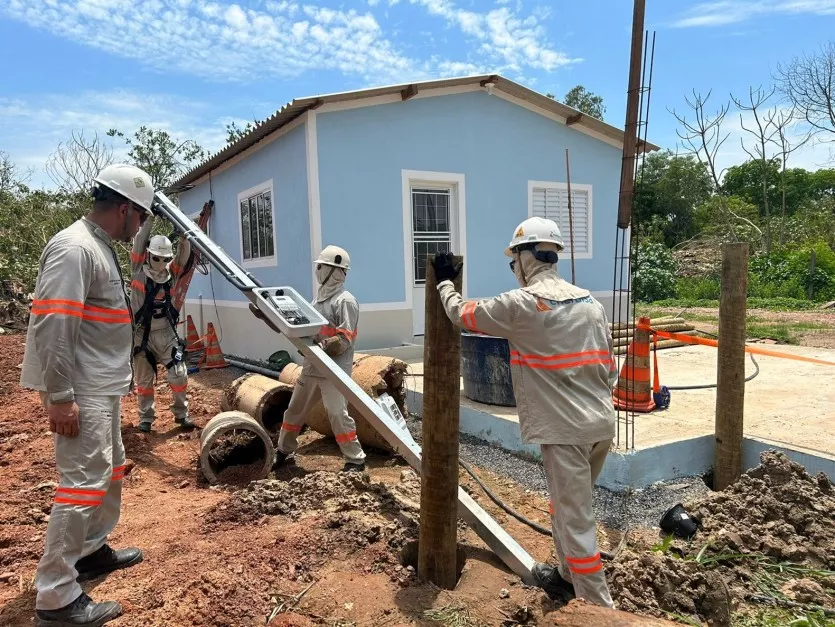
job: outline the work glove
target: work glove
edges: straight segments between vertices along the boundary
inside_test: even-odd
[[[461,272],[463,266],[462,262],[455,263],[452,252],[436,253],[432,261],[432,265],[434,269],[437,283],[447,280],[454,280]]]
[[[319,342],[319,345],[325,353],[331,357],[335,357],[343,353],[342,343],[339,337],[331,337]]]

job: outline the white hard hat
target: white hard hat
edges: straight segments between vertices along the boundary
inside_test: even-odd
[[[138,205],[150,213],[154,198],[154,190],[151,178],[146,172],[135,166],[124,164],[113,164],[104,168],[93,180],[97,183],[117,193]]]
[[[150,240],[148,247],[149,253],[160,257],[173,258],[173,249],[172,244],[168,237],[161,235],[155,235]]]
[[[329,245],[322,250],[317,258],[314,262],[314,264],[322,264],[336,267],[348,270],[350,267],[350,258],[347,252],[342,248],[337,246]]]
[[[545,243],[551,243],[556,245],[558,251],[564,250],[564,243],[558,225],[552,220],[539,217],[532,217],[522,222],[515,230],[513,237],[505,251],[505,255],[509,257],[513,257],[513,249],[518,246],[526,244]]]

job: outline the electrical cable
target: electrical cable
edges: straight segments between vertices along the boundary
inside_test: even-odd
[[[459,459],[459,465],[465,469],[465,470],[482,489],[492,501],[504,511],[527,526],[543,535],[552,537],[552,533],[551,529],[545,527],[527,518],[507,505],[489,489],[485,483],[477,476],[471,466],[466,462]],[[614,556],[608,552],[600,551],[602,560],[610,561]]]

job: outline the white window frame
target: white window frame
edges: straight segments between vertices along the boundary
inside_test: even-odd
[[[247,268],[270,267],[277,266],[277,251],[278,245],[276,237],[276,218],[275,211],[276,201],[274,192],[273,179],[269,180],[243,191],[238,194],[237,199],[235,214],[239,232],[239,252],[242,267]],[[240,205],[243,200],[268,191],[270,192],[271,200],[272,226],[273,245],[274,255],[267,257],[262,257],[246,260],[244,258],[242,224],[240,214]]]
[[[412,244],[412,195],[411,191],[413,187],[428,187],[449,188],[453,194],[455,204],[450,207],[454,212],[451,216],[451,240],[458,243],[458,249],[452,252],[466,257],[466,187],[464,174],[457,173],[401,169],[402,191],[404,254],[406,299],[409,308],[413,307],[413,289],[418,288],[425,288],[425,285],[415,285],[414,274],[414,250]],[[462,297],[467,298],[467,267],[465,263],[462,281]]]
[[[579,190],[587,193],[588,201],[588,231],[587,235],[588,241],[588,251],[575,253],[574,259],[593,259],[593,186],[589,184],[577,184],[572,182],[571,187],[572,195]],[[540,181],[528,180],[528,218],[533,217],[533,193],[535,188],[554,189],[561,190],[567,192],[568,185],[566,183],[550,181]],[[565,248],[562,254],[571,254],[570,238],[569,233],[562,233],[563,239],[565,244]]]

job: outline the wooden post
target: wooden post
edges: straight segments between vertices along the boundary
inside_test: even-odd
[[[722,245],[722,267],[720,303],[715,438],[714,490],[722,490],[736,481],[740,477],[742,469],[743,423],[745,372],[746,306],[748,268],[748,243],[730,243]]]
[[[418,575],[420,579],[431,582],[443,589],[453,589],[457,583],[457,520],[458,498],[460,367],[461,330],[452,323],[446,314],[436,287],[437,283],[431,261],[427,259],[425,293],[424,375],[422,430],[421,492],[418,556]],[[463,271],[454,282],[456,290],[461,293]],[[455,263],[461,262],[463,257],[455,256]]]

